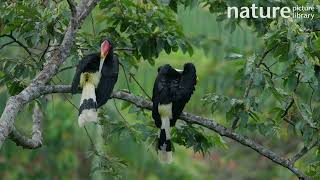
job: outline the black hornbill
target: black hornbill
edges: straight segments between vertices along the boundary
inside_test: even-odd
[[[100,53],[96,53],[90,54],[84,57],[79,63],[75,74],[73,79],[71,92],[72,90],[72,94],[77,93],[79,85],[82,89],[82,92],[80,104],[78,121],[80,128],[87,122],[97,122],[97,108],[105,104],[108,100],[113,90],[115,84],[118,78],[119,64],[117,57],[113,53],[113,48],[111,42],[108,40],[103,40],[101,47]]]
[[[174,69],[168,64],[162,66],[158,68],[158,74],[154,84],[152,100],[153,102],[152,112],[152,116],[154,120],[157,127],[160,128],[160,132],[157,146],[159,153],[159,159],[163,162],[168,163],[172,161],[172,145],[170,139],[170,127],[175,126],[176,122],[183,110],[185,105],[189,101],[197,83],[197,79],[195,66],[191,63],[185,63],[183,71]]]

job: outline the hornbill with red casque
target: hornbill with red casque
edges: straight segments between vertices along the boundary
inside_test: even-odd
[[[195,66],[191,63],[185,63],[183,71],[174,69],[174,68],[167,64],[158,68],[158,74],[154,84],[152,100],[153,102],[152,112],[152,116],[154,120],[157,127],[160,128],[160,132],[157,146],[159,159],[163,162],[170,163],[172,160],[172,146],[170,134],[170,127],[175,126],[176,122],[183,110],[187,102],[189,101],[197,83],[197,79]]]
[[[102,41],[100,53],[96,53],[90,54],[84,57],[79,63],[75,74],[73,79],[71,92],[72,90],[72,94],[77,93],[79,87],[82,88],[82,93],[80,102],[78,123],[81,128],[86,122],[97,122],[97,108],[98,108],[106,103],[110,97],[114,87],[115,83],[117,82],[119,69],[119,63],[117,58],[114,54],[112,45],[110,41],[106,39]]]

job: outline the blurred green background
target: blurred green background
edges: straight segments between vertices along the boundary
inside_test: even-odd
[[[147,142],[138,143],[128,130],[116,137],[112,136],[112,129],[104,128],[98,125],[88,125],[89,132],[97,148],[105,152],[112,157],[126,161],[127,165],[119,165],[120,173],[115,173],[100,159],[93,155],[89,139],[84,130],[78,127],[77,120],[77,110],[65,98],[71,99],[74,104],[78,105],[80,96],[62,95],[55,94],[46,96],[47,106],[42,110],[44,114],[43,127],[44,146],[35,150],[22,149],[10,141],[6,141],[0,153],[0,178],[8,180],[13,179],[115,179],[119,178],[128,179],[148,180],[165,179],[195,179],[238,180],[245,179],[274,180],[295,179],[287,169],[276,165],[269,160],[259,155],[254,151],[226,138],[222,138],[228,146],[214,146],[207,154],[194,153],[192,148],[175,145],[174,162],[169,165],[160,164],[157,159],[155,148]],[[146,61],[139,64],[139,69],[135,76],[150,96],[158,66],[169,62],[176,68],[181,68],[185,62],[193,62],[196,66],[199,79],[195,92],[184,110],[204,117],[213,118],[222,124],[226,124],[224,112],[218,112],[212,113],[209,107],[203,105],[201,98],[206,94],[212,92],[228,96],[239,97],[245,89],[239,88],[242,81],[236,78],[238,71],[245,63],[244,59],[233,61],[229,60],[233,56],[241,54],[248,55],[262,48],[263,40],[245,24],[241,24],[232,34],[227,22],[217,22],[215,16],[203,8],[186,9],[180,8],[178,14],[178,18],[183,27],[183,31],[195,46],[193,57],[179,52],[168,55],[162,53],[153,67]],[[124,109],[125,103],[119,100],[114,100],[128,124],[142,123],[153,124],[149,111],[142,111],[148,115],[131,113],[135,111],[134,107]],[[278,138],[271,138],[263,143],[279,152],[290,152],[290,148],[298,143],[284,138],[281,143]],[[31,134],[31,107],[27,107],[19,116],[16,122],[17,128],[27,134]],[[114,101],[110,100],[101,111],[107,112],[108,116],[104,120],[121,121],[121,117],[115,107]],[[55,78],[56,82],[60,84],[70,84],[74,69],[59,74],[59,79]],[[8,95],[5,87],[0,87],[0,114],[4,108]],[[120,70],[120,76],[115,89],[128,89],[122,70]],[[132,79],[129,86],[135,95],[145,95]],[[87,19],[83,27],[85,31],[91,32],[91,22]],[[206,132],[215,137],[220,137],[211,132]],[[253,137],[257,142],[262,140],[258,137]],[[250,132],[245,131],[241,133],[250,135]],[[280,146],[286,142],[288,146]],[[179,121],[178,126],[183,123]],[[152,132],[156,133],[154,128]]]

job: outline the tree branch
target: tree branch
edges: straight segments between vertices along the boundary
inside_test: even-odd
[[[125,47],[123,48],[116,48],[113,50],[118,51],[134,51],[137,49],[133,48]]]
[[[12,34],[3,34],[5,35],[1,35],[0,38],[3,37],[7,37],[13,40],[14,41],[10,43],[10,44],[14,42],[16,43],[21,47],[22,47],[31,57],[32,53],[28,48],[27,46],[26,46],[15,38]],[[5,46],[1,47],[2,48]],[[6,45],[8,45],[7,43]]]
[[[49,39],[46,47],[41,56],[39,60],[39,62],[41,62],[48,50],[50,46],[50,41],[52,40]]]
[[[11,41],[9,42],[4,44],[0,46],[0,49],[4,48],[4,47],[13,43],[15,43],[15,41]]]
[[[67,0],[69,7],[71,11],[72,18],[76,18],[77,12],[75,4],[76,3],[72,0]]]
[[[309,146],[305,146],[297,153],[291,158],[289,159],[290,163],[294,165],[296,161],[303,157],[305,155],[312,149],[319,144],[319,141],[318,140],[316,141],[312,144]]]
[[[59,70],[59,74],[60,73],[66,70],[72,69],[78,66],[76,65],[72,65],[70,66],[64,67]]]
[[[288,169],[296,175],[300,179],[309,180],[310,178],[305,175],[296,168],[293,165],[292,161],[288,160],[256,142],[229,129],[222,125],[218,123],[213,119],[209,119],[195,115],[191,114],[192,113],[183,112],[180,117],[180,119],[188,123],[195,124],[205,127],[214,131],[222,136],[224,136],[234,140],[239,143],[250,148],[255,151],[261,155],[266,157],[271,160],[275,163],[284,167]],[[138,107],[145,109],[152,110],[152,102],[145,99],[123,91],[117,91],[112,94],[112,98],[120,99],[134,104]],[[67,85],[57,85],[53,86],[42,86],[38,88],[41,90],[39,95],[43,95],[53,93],[71,93],[71,86]]]
[[[33,114],[32,119],[33,117],[32,135],[32,137],[30,140],[28,137],[24,136],[18,132],[18,131],[14,126],[9,136],[10,139],[15,142],[17,146],[21,146],[24,148],[33,149],[40,148],[42,145],[42,139],[41,122],[43,118],[43,115],[38,105],[36,104],[34,108]]]

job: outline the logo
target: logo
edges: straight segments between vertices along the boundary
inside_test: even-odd
[[[228,7],[227,10],[227,14],[228,18],[241,18],[245,19],[252,18],[261,18],[265,19],[266,18],[271,19],[276,18],[280,16],[284,18],[291,18],[289,17],[296,18],[307,18],[312,19],[315,17],[316,9],[314,6],[305,6],[285,7],[259,7],[252,3],[251,7]]]

